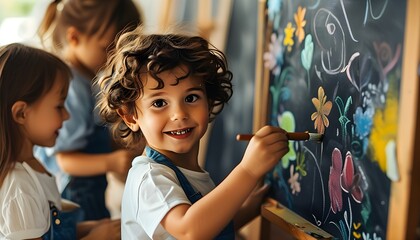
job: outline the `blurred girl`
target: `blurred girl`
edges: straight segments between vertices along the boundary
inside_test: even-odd
[[[62,2],[58,0],[51,3],[40,26],[39,33],[44,44],[51,46],[51,50],[67,62],[71,69],[73,75],[65,105],[72,117],[65,122],[55,145],[50,148],[36,148],[35,153],[42,161],[57,177],[58,185],[63,197],[80,204],[85,213],[85,220],[98,219],[110,216],[105,201],[105,193],[107,186],[106,172],[111,172],[120,174],[124,180],[133,158],[133,153],[121,149],[117,150],[113,147],[107,128],[100,122],[94,109],[96,90],[92,88],[92,81],[106,60],[108,50],[116,35],[122,30],[132,28],[141,22],[141,16],[135,4],[130,0],[68,0]]]

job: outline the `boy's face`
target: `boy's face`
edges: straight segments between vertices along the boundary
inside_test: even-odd
[[[25,112],[26,117],[25,122],[23,125],[25,131],[31,143],[42,146],[50,147],[54,145],[60,128],[62,127],[63,122],[69,118],[69,114],[64,106],[65,99],[67,95],[68,86],[59,74],[59,77],[58,75],[52,88],[38,100],[29,106]]]
[[[176,86],[176,77],[185,76],[185,71],[180,67],[162,73],[158,76],[164,81],[164,87],[161,89],[153,89],[157,86],[157,82],[149,74],[144,83],[144,93],[136,102],[138,118],[134,118],[139,126],[149,146],[170,157],[173,153],[182,154],[197,150],[199,141],[205,133],[207,129],[209,121],[209,109],[207,97],[203,80],[196,77],[190,76],[181,80]]]

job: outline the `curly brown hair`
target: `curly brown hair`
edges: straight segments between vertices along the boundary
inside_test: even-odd
[[[186,67],[187,71],[185,75],[177,78],[177,83],[190,76],[195,76],[204,80],[206,92],[209,104],[210,116],[210,123],[219,114],[232,95],[232,73],[229,69],[225,55],[202,37],[176,33],[156,34],[144,34],[143,28],[139,26],[134,30],[121,35],[116,44],[115,50],[108,60],[104,70],[104,75],[96,81],[100,88],[98,103],[99,112],[104,121],[109,124],[112,134],[116,140],[120,140],[128,147],[135,147],[143,140],[141,132],[132,132],[118,114],[116,110],[122,110],[125,114],[137,116],[135,102],[143,93],[143,80],[149,73],[157,82],[156,90],[164,87],[164,81],[158,76],[163,72],[173,69],[182,65]]]

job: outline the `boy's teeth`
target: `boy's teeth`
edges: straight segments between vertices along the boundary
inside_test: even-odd
[[[185,134],[190,131],[189,130],[188,128],[187,130],[175,131],[171,131],[171,134],[176,135],[180,135]]]

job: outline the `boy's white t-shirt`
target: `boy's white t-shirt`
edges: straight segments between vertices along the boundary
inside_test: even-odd
[[[25,162],[21,163],[17,162],[14,168],[6,177],[0,189],[0,239],[24,239],[40,237],[48,231],[50,226],[50,202],[54,204],[57,208],[61,210],[61,197],[58,190],[54,176],[38,172],[34,170]]]
[[[126,181],[122,202],[121,229],[122,239],[132,240],[137,239],[145,240],[150,239],[158,240],[165,239],[175,239],[159,224],[168,211],[175,206],[181,204],[191,204],[181,187],[174,171],[166,166],[155,162],[151,159],[145,156],[139,156],[134,159]],[[200,192],[203,196],[210,192],[216,186],[207,171],[199,172],[178,168],[186,177],[194,189]]]

